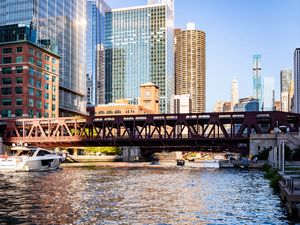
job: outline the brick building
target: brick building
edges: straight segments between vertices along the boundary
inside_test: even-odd
[[[9,25],[0,27],[0,72],[1,76],[0,89],[0,117],[58,117],[59,101],[59,56],[50,50],[49,40],[39,41],[39,45],[37,45],[35,31],[28,26],[20,25]]]

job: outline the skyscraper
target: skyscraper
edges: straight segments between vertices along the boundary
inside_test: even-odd
[[[286,70],[281,70],[280,75],[280,97],[281,107],[281,111],[285,111],[287,112],[289,111],[291,106],[289,105],[290,103],[289,97],[290,87],[292,80],[292,70],[284,69]]]
[[[105,82],[106,102],[112,102],[123,97],[129,99],[132,103],[136,103],[139,95],[139,86],[144,83],[151,82],[159,87],[160,113],[169,112],[170,108],[170,100],[173,93],[174,95],[174,70],[173,45],[174,41],[173,37],[174,29],[173,0],[166,0],[162,1],[149,1],[148,5],[142,6],[116,9],[106,12],[105,25]]]
[[[106,3],[102,0],[86,0],[87,14],[87,26],[86,33],[87,31],[86,40],[86,61],[87,93],[87,104],[92,105],[103,104],[104,102],[103,94],[104,90],[104,86],[102,85],[104,81],[104,62],[102,54],[103,54],[104,42],[105,13],[109,8]]]
[[[295,52],[294,53],[294,112],[299,113],[300,113],[300,48],[296,48]]]
[[[274,110],[275,96],[275,78],[273,77],[266,77],[264,78],[263,93],[263,111],[272,111]]]
[[[237,80],[233,79],[235,80],[232,80],[231,91],[231,103],[232,111],[234,110],[234,106],[238,103],[239,103],[239,99],[238,84]]]
[[[259,110],[263,109],[262,108],[262,90],[261,73],[261,55],[254,55],[253,58],[253,94],[254,98],[260,99],[259,100]]]
[[[61,115],[84,114],[86,110],[85,99],[86,88],[85,81],[85,61],[86,9],[86,0],[69,0],[67,1],[57,0],[6,0],[0,2],[0,25],[15,24],[24,24],[32,26],[37,32],[38,45],[41,40],[56,43],[58,54],[61,58],[60,63],[60,112]]]
[[[204,32],[196,29],[194,23],[188,23],[187,30],[176,32],[175,43],[175,91],[176,95],[181,95],[190,94],[192,101],[192,112],[195,113],[205,112],[206,106],[206,36]]]

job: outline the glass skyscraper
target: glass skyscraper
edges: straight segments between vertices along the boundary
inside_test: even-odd
[[[266,77],[264,78],[263,93],[263,111],[274,111],[275,95],[275,78],[273,77]]]
[[[105,82],[106,90],[106,103],[113,102],[117,99],[124,98],[131,100],[131,102],[136,103],[140,95],[139,90],[139,86],[144,83],[151,82],[155,84],[159,87],[160,99],[160,113],[169,112],[171,95],[174,94],[174,57],[173,53],[174,33],[174,19],[173,0],[167,0],[155,1],[151,0],[148,5],[128,8],[114,9],[106,13],[105,24],[105,68],[106,78]]]
[[[87,88],[87,104],[91,105],[104,104],[104,51],[104,41],[105,13],[109,8],[107,4],[102,0],[87,0],[87,26],[86,49],[86,66]]]
[[[253,58],[253,94],[254,98],[258,99],[259,101],[259,110],[263,109],[262,108],[262,90],[261,73],[261,55],[254,55]]]
[[[286,70],[281,70],[280,75],[280,97],[281,107],[281,111],[286,111],[286,112],[290,111],[291,106],[290,105],[290,96],[289,96],[292,80],[293,80],[292,75],[292,70],[288,69],[284,69]]]
[[[296,48],[294,54],[294,112],[299,113],[300,113],[300,48]]]
[[[86,18],[86,0],[0,0],[0,25],[15,24],[24,24],[32,26],[37,32],[37,40],[47,40],[56,44],[58,53],[61,58],[60,63],[60,115],[82,114],[86,112],[85,96],[86,90],[85,80],[86,76],[85,56]]]

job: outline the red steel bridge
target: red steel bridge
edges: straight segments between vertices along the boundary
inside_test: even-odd
[[[139,146],[143,148],[162,148],[172,150],[184,149],[223,150],[229,149],[239,151],[242,149],[248,149],[250,134],[255,134],[272,133],[278,127],[284,127],[290,129],[290,131],[298,131],[300,124],[300,114],[275,111],[276,112],[244,112],[222,113],[175,114],[135,115],[109,116],[94,116],[59,118],[7,119],[0,120],[0,134],[3,138],[3,142],[8,145],[15,143],[26,143],[33,145],[44,147],[64,147],[87,146]]]

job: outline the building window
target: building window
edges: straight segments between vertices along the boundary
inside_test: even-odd
[[[52,104],[52,111],[56,111],[56,105],[54,104]]]
[[[36,97],[42,98],[40,97],[42,97],[42,93],[41,90],[36,90]]]
[[[52,95],[52,100],[55,101],[56,99],[56,95]]]
[[[16,59],[16,63],[20,63],[23,62],[23,56],[17,56]]]
[[[41,88],[42,85],[40,81],[36,81],[36,86],[37,88]]]
[[[17,66],[16,69],[16,73],[23,73],[23,66]]]
[[[12,72],[12,68],[10,67],[5,67],[3,68],[2,69],[2,74],[11,74]]]
[[[29,93],[30,96],[34,96],[34,89],[32,88],[30,88],[28,89]]]
[[[37,78],[41,78],[42,76],[42,72],[38,70],[36,72],[36,76]]]
[[[33,116],[34,118],[34,113],[33,109],[29,109],[28,114],[28,116],[32,118]]]
[[[45,118],[49,118],[49,113],[45,112],[44,115]]]
[[[12,79],[10,78],[2,78],[2,83],[3,85],[12,84]]]
[[[17,106],[22,105],[23,99],[19,98],[17,98],[16,101],[16,105],[19,105]]]
[[[3,54],[7,54],[12,53],[12,48],[3,48],[2,51]]]
[[[16,50],[17,53],[21,53],[23,50],[23,48],[21,47],[17,47]]]
[[[7,64],[12,63],[12,58],[10,57],[3,57],[2,62],[3,64]]]
[[[49,103],[45,103],[44,106],[45,110],[48,110],[49,108]]]
[[[29,49],[29,53],[32,55],[34,55],[34,49],[30,48]]]
[[[30,67],[29,68],[29,74],[32,76],[34,76],[34,68]]]
[[[11,95],[12,93],[12,88],[2,88],[2,95]]]
[[[45,92],[44,94],[44,98],[48,100],[49,98],[49,93]]]
[[[22,84],[23,82],[23,78],[19,77],[16,78],[16,83],[18,84]]]
[[[113,114],[113,111],[110,110],[105,113],[107,114]]]
[[[15,87],[15,93],[17,94],[21,94],[24,92],[22,90],[24,89],[21,87]]]
[[[52,58],[52,63],[55,64],[56,64],[56,61],[58,61],[54,58]]]
[[[43,117],[42,116],[42,113],[38,111],[36,113],[36,117],[39,118]]]
[[[39,60],[37,60],[37,65],[38,67],[42,67],[42,62]]]
[[[4,109],[4,111],[3,109],[1,113],[2,117],[11,117],[11,110],[7,109]]]
[[[34,107],[34,100],[33,99],[29,99],[29,107]]]
[[[42,108],[42,103],[39,99],[36,103],[36,107],[40,109]]]
[[[44,89],[47,90],[49,90],[49,84],[47,83],[44,84]]]
[[[50,57],[47,55],[44,56],[45,60],[49,62],[50,61]]]
[[[55,73],[56,73],[57,69],[56,71],[56,67],[52,67],[52,72]]]
[[[45,80],[49,81],[49,75],[48,74],[44,74],[44,76]]]
[[[50,66],[47,64],[45,64],[44,67],[45,70],[50,71]]]
[[[22,109],[16,109],[15,112],[15,116],[17,117],[21,117],[23,113]]]
[[[55,83],[56,81],[56,77],[52,76],[52,82]]]
[[[34,79],[33,78],[29,78],[29,84],[30,86],[34,86]]]
[[[56,91],[56,87],[54,86],[52,86],[52,90],[54,94]]]
[[[121,111],[119,110],[115,110],[115,114],[121,114]]]
[[[10,99],[3,99],[2,102],[2,106],[8,106],[12,105],[12,100]]]
[[[30,64],[34,64],[34,58],[33,57],[29,57],[29,62]]]

